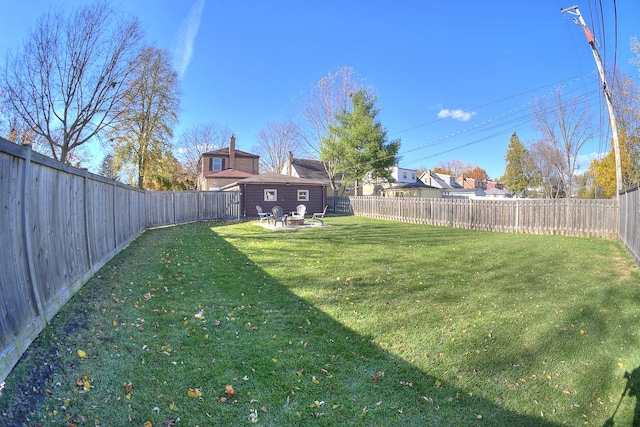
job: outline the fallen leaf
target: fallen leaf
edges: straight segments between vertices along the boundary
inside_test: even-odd
[[[143,425],[145,427],[152,427],[153,425],[150,421],[146,421]]]
[[[77,352],[78,356],[82,359],[85,359],[87,356],[86,352],[82,350],[78,349]]]
[[[371,375],[372,379],[374,383],[374,384],[378,384],[379,383],[379,379],[378,375],[374,373],[374,374]]]
[[[227,396],[227,397],[231,398],[234,396],[235,392],[234,387],[233,389],[232,385],[227,385],[225,388],[225,393]]]
[[[319,384],[319,382],[316,377],[317,376],[312,376],[312,383],[317,384]]]
[[[169,409],[174,410],[175,408],[175,404],[176,403],[172,402],[170,403],[169,404]]]
[[[191,397],[198,397],[202,396],[202,392],[198,389],[193,389],[189,388],[188,391],[188,396]]]

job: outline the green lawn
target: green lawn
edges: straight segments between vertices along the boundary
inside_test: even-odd
[[[640,272],[619,242],[601,239],[492,233],[347,217],[326,219],[327,227],[274,231],[248,223],[233,225],[201,223],[146,232],[100,271],[64,308],[16,366],[0,395],[0,425],[35,425],[166,426],[258,425],[453,426],[631,425],[637,405],[635,396],[621,397],[627,383],[624,374],[639,367]],[[628,381],[633,394],[640,394],[640,386]]]

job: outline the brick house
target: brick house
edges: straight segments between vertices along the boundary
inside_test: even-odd
[[[230,143],[228,147],[222,148],[204,153],[200,157],[198,164],[197,188],[203,191],[218,190],[224,186],[242,179],[254,176],[259,173],[259,156],[254,154],[235,149],[236,138],[233,134],[230,139]]]

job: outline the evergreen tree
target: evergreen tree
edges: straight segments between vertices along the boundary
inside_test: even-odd
[[[529,152],[519,139],[515,132],[511,135],[509,146],[507,150],[505,158],[506,166],[504,176],[499,180],[506,185],[512,192],[521,194],[526,197],[528,188],[537,184],[536,174],[530,158]]]
[[[320,157],[323,162],[331,163],[337,173],[342,174],[343,183],[354,185],[357,189],[366,177],[370,177],[374,180],[378,179],[391,180],[391,167],[397,163],[400,140],[387,141],[387,132],[385,128],[377,118],[379,111],[375,106],[376,98],[368,97],[365,91],[360,90],[352,95],[352,112],[344,111],[336,115],[337,124],[330,126],[330,136],[322,139],[320,149]]]

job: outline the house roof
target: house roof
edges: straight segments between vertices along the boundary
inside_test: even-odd
[[[414,182],[410,182],[393,185],[390,189],[392,190],[401,189],[414,189],[418,188],[437,189],[439,190],[440,188],[428,185],[423,182],[418,180],[419,181]]]
[[[202,156],[229,156],[229,147],[224,147],[222,148],[203,153]],[[235,157],[245,157],[256,158],[260,157],[258,155],[239,150],[235,149]]]
[[[328,179],[328,176],[322,162],[318,160],[312,159],[300,159],[294,158],[292,161],[292,167],[294,167],[296,171],[301,178],[316,179]]]
[[[223,178],[227,179],[232,178],[242,179],[254,176],[256,175],[250,173],[229,168],[218,172],[209,172],[205,174],[205,178]]]
[[[259,175],[253,175],[222,187],[222,189],[230,188],[238,185],[247,184],[285,185],[290,184],[323,186],[326,185],[316,180],[295,177],[271,172],[267,172]]]

